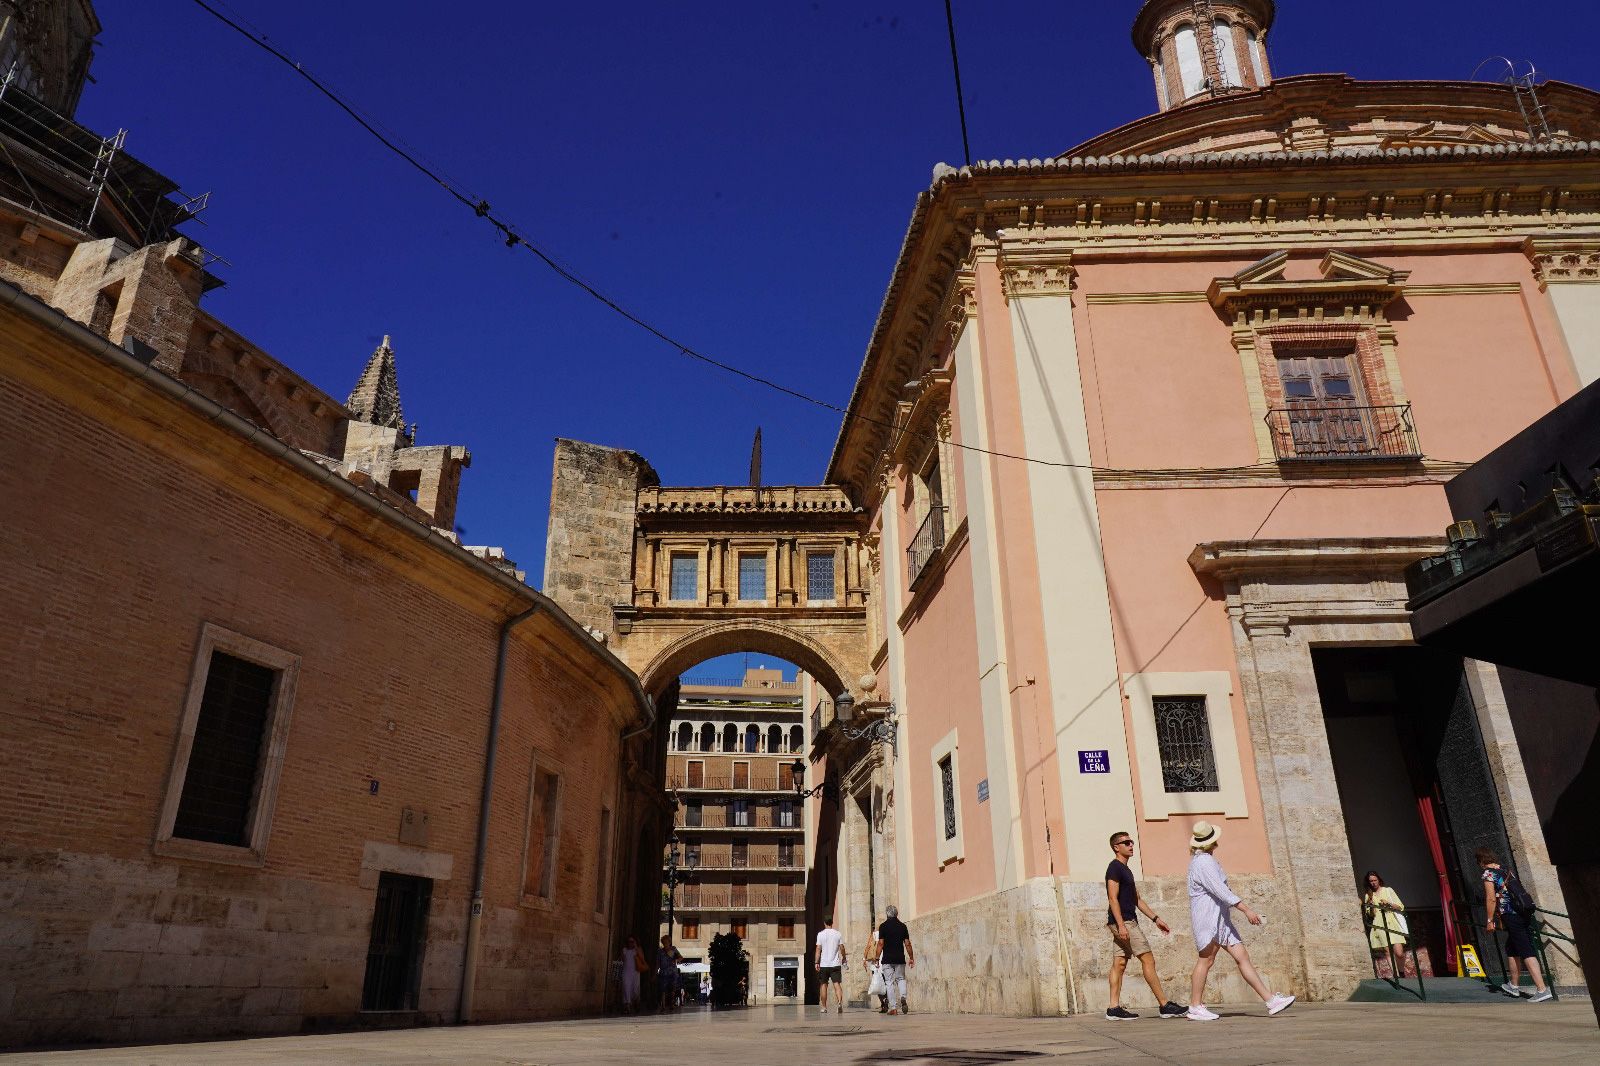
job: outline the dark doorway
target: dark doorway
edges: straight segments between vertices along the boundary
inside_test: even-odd
[[[1358,884],[1368,870],[1376,870],[1404,901],[1411,943],[1424,976],[1453,976],[1458,945],[1474,944],[1487,969],[1504,971],[1494,938],[1483,933],[1483,893],[1473,850],[1486,846],[1512,862],[1497,791],[1480,734],[1474,703],[1461,659],[1420,647],[1316,648],[1312,653],[1352,860],[1351,907],[1360,908]]]
[[[362,1001],[363,1011],[410,1011],[416,1009],[432,884],[430,879],[383,872],[379,880],[369,946]]]

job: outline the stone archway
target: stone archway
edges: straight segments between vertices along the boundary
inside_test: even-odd
[[[788,660],[813,677],[824,690],[833,695],[853,688],[865,669],[858,650],[825,641],[828,634],[808,633],[805,629],[758,618],[734,618],[710,623],[653,627],[628,634],[626,657],[635,667],[647,692],[658,694],[687,669],[708,658],[730,653],[757,652]]]

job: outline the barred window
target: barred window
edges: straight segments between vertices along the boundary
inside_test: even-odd
[[[739,601],[762,601],[766,599],[766,556],[762,554],[739,554],[738,563]]]
[[[669,597],[672,601],[694,601],[698,599],[698,555],[681,553],[670,555],[670,574]]]
[[[944,840],[952,840],[956,837],[957,829],[953,758],[953,754],[944,757],[938,764],[941,782]]]
[[[1170,793],[1220,792],[1208,719],[1206,698],[1202,696],[1161,696],[1152,700],[1165,790]]]
[[[278,671],[219,651],[213,650],[172,836],[241,847],[249,844],[249,826],[262,751]]]
[[[814,602],[830,601],[836,599],[835,586],[835,557],[833,552],[810,552],[806,558],[807,584],[807,600]]]

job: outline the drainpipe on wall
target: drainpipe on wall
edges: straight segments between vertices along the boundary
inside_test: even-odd
[[[492,801],[492,789],[502,708],[502,698],[506,661],[511,630],[540,609],[535,605],[503,622],[500,628],[483,777],[483,784],[464,957],[462,982],[458,1013],[458,1024],[472,1022],[476,972],[480,945],[488,833]]]

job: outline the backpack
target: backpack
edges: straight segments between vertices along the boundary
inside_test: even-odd
[[[1516,876],[1507,873],[1504,880],[1503,893],[1512,911],[1524,919],[1531,919],[1537,911],[1537,905],[1529,893]]]

